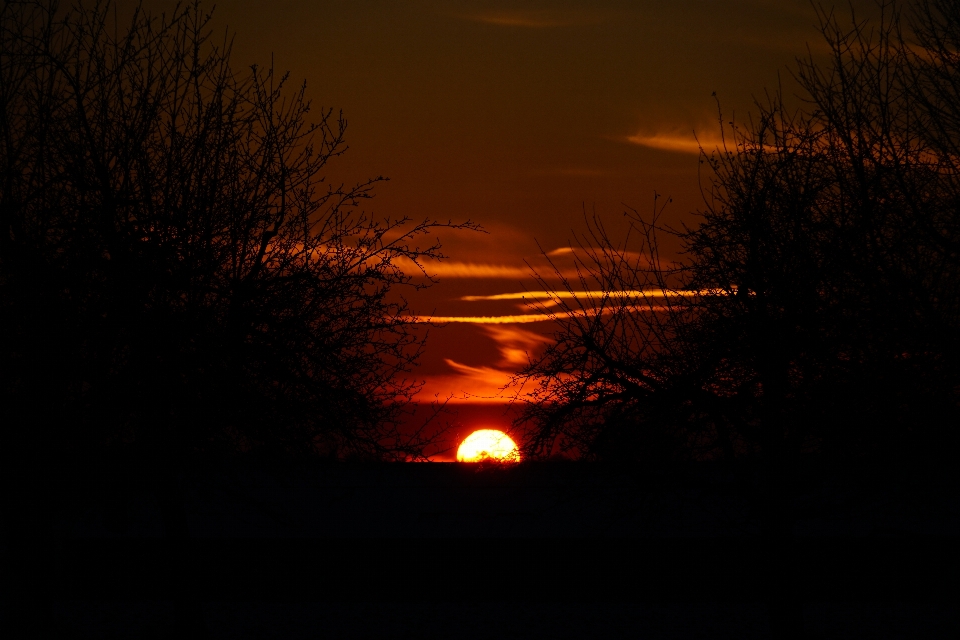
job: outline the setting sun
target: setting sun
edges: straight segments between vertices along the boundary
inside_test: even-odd
[[[519,460],[519,451],[515,442],[506,434],[500,430],[488,429],[481,429],[470,434],[459,446],[457,456],[458,462],[478,462],[486,460],[515,462]]]

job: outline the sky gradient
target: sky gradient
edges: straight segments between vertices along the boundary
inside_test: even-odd
[[[674,200],[667,208],[667,221],[690,221],[702,202],[697,139],[709,149],[719,138],[718,101],[725,121],[746,119],[754,99],[781,82],[791,94],[790,68],[797,56],[824,54],[814,9],[807,0],[679,0],[669,3],[650,0],[570,2],[231,0],[216,7],[214,25],[236,34],[233,59],[236,69],[256,62],[289,71],[294,85],[304,80],[315,105],[344,111],[350,152],[330,165],[329,180],[350,183],[381,175],[389,177],[366,208],[377,215],[478,222],[488,233],[451,232],[440,236],[450,260],[430,266],[440,283],[412,300],[418,313],[447,318],[489,318],[482,322],[452,322],[432,330],[419,375],[427,379],[423,398],[435,396],[460,403],[464,427],[503,426],[489,406],[502,402],[496,389],[550,338],[551,322],[532,322],[523,300],[486,297],[535,289],[529,268],[546,266],[544,251],[562,268],[571,262],[567,248],[574,232],[584,229],[583,212],[597,212],[615,235],[623,226],[624,207],[651,212],[655,191]],[[872,2],[853,2],[858,19],[875,12]],[[145,5],[154,12],[173,6],[173,2],[152,0]],[[480,418],[471,418],[467,405],[486,405]],[[840,16],[849,16],[849,3],[837,3]]]

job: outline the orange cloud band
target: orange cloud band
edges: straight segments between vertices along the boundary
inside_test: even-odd
[[[403,320],[415,323],[432,323],[436,324],[457,323],[492,324],[525,323],[551,321],[555,321],[564,317],[587,317],[596,313],[607,314],[620,310],[637,311],[662,312],[669,311],[673,307],[652,305],[646,306],[632,305],[628,307],[605,308],[600,310],[586,311],[576,311],[553,314],[527,314],[492,316],[414,316]]]
[[[718,137],[712,137],[699,140],[691,134],[687,135],[667,134],[645,135],[638,134],[625,138],[629,142],[646,147],[683,153],[698,154],[703,150],[708,152],[723,145],[722,140]]]
[[[492,324],[525,323],[555,320],[555,316],[543,314],[520,314],[518,315],[490,316],[446,316],[424,317],[415,317],[411,322],[422,323],[434,323],[438,324],[455,323]]]
[[[530,299],[571,299],[584,298],[588,299],[603,298],[684,298],[707,295],[724,295],[724,291],[719,289],[707,290],[668,290],[654,289],[652,290],[633,290],[611,291],[596,290],[578,291],[534,291],[498,294],[484,296],[478,295],[463,296],[459,300],[468,301],[482,301]]]
[[[398,257],[392,260],[392,264],[398,267],[407,275],[418,276],[426,274],[441,278],[480,278],[525,280],[540,274],[535,266],[519,266],[503,264],[448,261],[425,261],[419,264],[405,257]],[[580,274],[574,269],[557,270],[552,268],[547,269],[545,265],[543,277],[549,278],[562,277],[576,277]]]
[[[426,273],[436,277],[461,278],[525,279],[531,276],[533,271],[528,267],[519,267],[511,265],[460,262],[452,261],[428,261],[418,264],[407,258],[395,258],[394,263],[409,275],[417,276]]]

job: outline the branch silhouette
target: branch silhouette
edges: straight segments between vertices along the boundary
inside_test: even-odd
[[[195,1],[156,17],[138,6],[122,25],[111,1],[66,7],[55,1],[6,2],[0,12],[0,284],[2,295],[3,404],[9,417],[4,449],[11,458],[82,460],[85,454],[118,449],[167,463],[190,455],[258,451],[270,456],[309,455],[402,459],[419,455],[425,440],[400,429],[408,404],[419,387],[412,375],[426,337],[413,323],[401,289],[427,286],[431,279],[411,276],[409,266],[442,256],[431,236],[439,227],[477,228],[475,224],[378,218],[362,209],[383,177],[348,186],[327,179],[328,164],[346,151],[344,115],[311,105],[304,85],[294,87],[272,67],[233,68],[230,36],[214,37],[211,16]]]
[[[960,198],[955,141],[959,138],[956,92],[960,63],[956,53],[960,12],[951,2],[922,2],[911,18],[910,39],[903,34],[907,23],[894,3],[884,3],[880,23],[842,26],[832,14],[821,11],[821,31],[833,54],[827,63],[800,58],[793,73],[803,93],[802,109],[787,109],[779,88],[756,102],[755,115],[746,123],[720,121],[724,146],[701,154],[704,205],[693,224],[676,230],[661,226],[664,203],[657,197],[652,218],[629,209],[630,230],[623,239],[613,239],[596,216],[587,220],[587,232],[577,240],[579,283],[561,278],[561,293],[580,289],[612,292],[584,297],[557,296],[549,305],[561,327],[556,341],[517,380],[535,389],[521,422],[532,424],[526,455],[545,457],[561,449],[586,459],[637,461],[657,465],[671,460],[762,456],[780,469],[801,454],[814,452],[836,459],[926,460],[955,444],[960,370],[958,358]],[[658,241],[671,233],[684,247],[678,263],[662,261]],[[648,292],[635,298],[613,295],[616,291]]]

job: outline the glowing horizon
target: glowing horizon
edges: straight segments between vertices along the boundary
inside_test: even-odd
[[[637,323],[692,311],[699,292],[647,290],[600,291],[610,281],[592,278],[589,268],[609,250],[598,237],[580,235],[586,215],[602,217],[612,239],[621,237],[625,207],[646,216],[654,191],[671,201],[662,222],[678,226],[703,203],[697,154],[721,143],[721,127],[753,106],[755,93],[767,84],[772,70],[791,63],[820,37],[813,8],[707,3],[696,8],[653,2],[592,6],[533,3],[385,3],[375,20],[354,2],[327,5],[291,0],[265,11],[255,3],[227,3],[217,8],[217,20],[237,30],[237,59],[256,62],[272,51],[293,82],[308,80],[308,94],[324,106],[342,108],[350,151],[330,167],[328,187],[351,186],[373,177],[390,178],[359,199],[343,204],[351,219],[408,219],[380,240],[389,245],[420,220],[476,221],[487,234],[449,229],[410,239],[411,247],[441,245],[442,259],[414,261],[399,253],[388,267],[409,276],[412,288],[436,282],[428,288],[399,290],[404,316],[386,309],[385,328],[393,323],[430,336],[411,377],[425,381],[420,399],[455,395],[455,403],[508,403],[513,392],[498,390],[551,343],[561,326],[620,315]],[[358,271],[385,266],[365,261],[360,239],[348,233],[339,247],[272,244],[267,252],[277,261],[327,260],[338,268]],[[633,240],[619,256],[625,267],[677,269],[678,247],[666,240],[655,255]],[[721,120],[712,92],[716,89],[725,115]],[[564,286],[584,291],[535,291]],[[359,36],[365,44],[361,53],[354,46]],[[302,46],[312,41],[325,42],[323,47]]]

